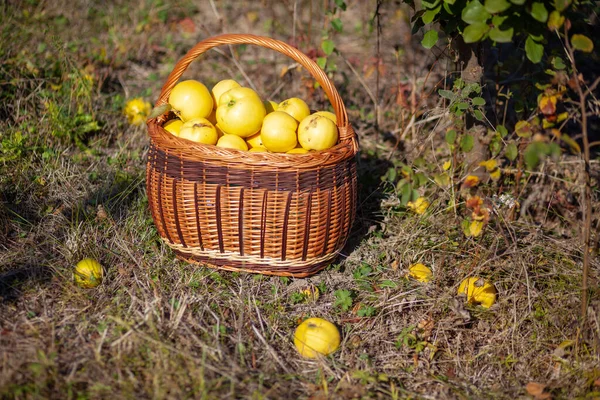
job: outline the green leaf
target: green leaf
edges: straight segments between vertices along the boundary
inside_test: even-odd
[[[539,2],[536,2],[531,5],[531,8],[530,13],[533,18],[540,22],[544,23],[547,21],[548,17],[548,12],[546,8],[543,3]]]
[[[469,104],[465,102],[460,102],[456,104],[456,107],[461,110],[465,110],[469,108]]]
[[[502,125],[498,125],[496,128],[496,130],[500,135],[503,138],[507,136],[508,132],[508,130]]]
[[[427,10],[422,16],[422,21],[426,24],[428,24],[432,22],[441,9],[441,5],[440,5],[434,9],[430,10]]]
[[[341,20],[339,19],[341,18],[336,18],[331,21],[331,26],[338,32],[342,32],[343,30],[343,25]]]
[[[440,89],[438,92],[441,97],[448,99],[452,101],[456,99],[456,94],[452,91]]]
[[[500,139],[497,135],[490,143],[489,147],[493,157],[497,156],[501,150],[501,146],[502,144]]]
[[[422,6],[426,8],[427,9],[432,9],[436,7],[437,7],[440,2],[440,0],[429,1],[427,0],[422,0],[421,2]]]
[[[466,27],[463,32],[463,36],[465,43],[473,43],[477,42],[488,32],[490,28],[487,24],[482,22],[483,23],[474,23]]]
[[[409,182],[401,187],[401,205],[404,206],[410,201],[411,201],[412,193],[412,186]]]
[[[482,106],[486,104],[485,100],[481,97],[474,97],[471,101],[474,106]]]
[[[322,69],[326,69],[325,68],[327,62],[327,58],[325,57],[318,57],[316,61],[317,65]]]
[[[513,161],[517,158],[518,154],[518,149],[515,143],[509,143],[506,148],[505,153],[506,157],[510,160]]]
[[[327,56],[333,53],[335,46],[332,40],[327,39],[322,42],[321,47],[324,52]]]
[[[474,110],[473,113],[474,117],[478,120],[481,121],[485,118],[484,117],[483,113],[479,110]]]
[[[494,14],[499,13],[508,9],[511,5],[508,1],[504,0],[485,0],[485,2],[484,6],[486,10],[487,11],[492,14]]]
[[[498,43],[507,43],[512,41],[512,39],[514,32],[514,28],[510,28],[506,30],[501,30],[497,27],[495,27],[490,30],[489,35],[490,39]]]
[[[434,180],[437,185],[441,187],[445,187],[449,186],[450,182],[450,178],[448,174],[449,173],[443,173],[434,175]]]
[[[540,160],[540,153],[543,153],[543,149],[539,146],[544,144],[540,142],[534,142],[527,146],[526,150],[525,148],[524,158],[527,168],[530,170],[534,169],[538,164]]]
[[[451,5],[455,4],[456,0],[444,0],[444,3],[450,5]]]
[[[562,58],[560,57],[554,57],[552,60],[552,64],[554,68],[558,70],[562,70],[566,68],[566,66]]]
[[[351,307],[353,302],[352,297],[352,293],[348,290],[343,289],[339,289],[334,292],[335,299],[334,306],[334,307],[339,306],[343,311],[347,311]]]
[[[450,3],[449,3],[445,1],[443,3],[443,7],[446,12],[450,15],[454,15],[454,13],[450,6]]]
[[[461,16],[462,20],[468,24],[485,23],[491,16],[491,14],[487,12],[483,5],[477,0],[472,0],[474,1],[469,2],[462,12]]]
[[[497,27],[500,27],[503,23],[508,17],[509,16],[505,16],[495,15],[492,18],[492,24]]]
[[[384,280],[379,283],[379,287],[382,288],[396,288],[398,287],[398,283],[392,280]]]
[[[574,49],[582,51],[588,53],[592,52],[594,48],[594,44],[593,43],[587,36],[579,34],[574,34],[571,38],[571,43]]]
[[[395,182],[397,177],[397,171],[395,167],[390,167],[392,168],[389,168],[386,175],[387,175],[387,180],[390,182]]]
[[[455,142],[457,135],[457,134],[456,130],[452,129],[452,130],[447,131],[445,136],[445,140],[449,145],[453,145]]]
[[[563,11],[570,5],[571,1],[572,0],[554,0],[554,7],[557,11],[561,12]]]
[[[539,63],[541,60],[543,55],[544,49],[543,45],[539,44],[535,42],[531,35],[529,35],[526,41],[525,46],[526,55],[529,60],[534,63]]]
[[[427,49],[431,48],[437,43],[438,39],[438,32],[435,30],[431,30],[427,32],[426,32],[421,42],[422,46]]]
[[[510,0],[511,2],[512,3],[516,5],[523,5],[525,2],[525,0]]]
[[[415,182],[415,187],[420,187],[426,185],[428,182],[429,181],[427,177],[424,173],[420,172],[414,175],[416,176],[414,178]]]
[[[154,107],[148,117],[148,119],[152,119],[157,117],[166,113],[172,109],[172,106],[167,103],[162,105]]]
[[[472,135],[466,134],[468,135],[463,136],[461,140],[460,147],[462,151],[466,153],[471,151],[474,145],[474,139]]]
[[[344,0],[335,0],[335,2],[336,6],[342,10],[342,11],[346,11],[346,4]]]

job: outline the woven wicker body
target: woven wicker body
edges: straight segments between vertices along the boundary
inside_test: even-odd
[[[199,144],[175,137],[161,127],[167,119],[166,115],[148,120],[150,143],[147,165],[147,192],[151,213],[160,236],[181,259],[223,269],[276,275],[301,277],[313,274],[331,263],[347,241],[356,211],[357,184],[355,156],[358,150],[356,137],[348,121],[345,107],[335,88],[322,70],[304,54],[282,42],[267,38],[249,35],[222,35],[200,42],[178,62],[163,88],[156,105],[165,104],[171,91],[189,64],[201,54],[216,46],[230,44],[253,44],[279,51],[303,65],[318,81],[332,103],[337,117],[340,142],[329,150],[301,154],[254,153]]]

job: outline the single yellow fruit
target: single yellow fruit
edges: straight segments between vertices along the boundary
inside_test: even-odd
[[[278,107],[278,103],[275,102],[270,100],[266,100],[262,103],[266,106],[265,107],[267,114],[268,114],[274,111],[277,111]]]
[[[309,153],[309,150],[305,149],[301,147],[297,147],[295,148],[290,150],[285,153],[290,154],[304,154]]]
[[[267,149],[272,152],[286,152],[296,147],[297,141],[296,130],[298,126],[297,122],[293,117],[286,113],[281,111],[274,111],[264,118],[260,134],[262,142]]]
[[[211,93],[214,103],[214,108],[216,109],[219,103],[220,96],[229,90],[238,87],[242,87],[239,83],[234,80],[229,79],[219,81],[212,89]]]
[[[208,119],[202,118],[194,118],[184,123],[180,129],[179,136],[181,138],[200,143],[212,145],[216,145],[218,138],[218,134],[215,128]]]
[[[302,99],[296,98],[292,98],[285,100],[278,105],[277,111],[282,111],[287,113],[296,119],[298,123],[308,116],[310,115],[310,110],[307,104]]]
[[[250,88],[238,87],[229,90],[221,95],[219,104],[217,108],[216,115],[217,122],[222,130],[228,134],[233,134],[245,138],[257,133],[261,128],[263,120],[266,114],[265,106],[256,92]]]
[[[468,303],[475,304],[480,304],[482,307],[489,308],[495,303],[497,295],[497,291],[494,285],[488,281],[478,277],[471,277],[463,280],[460,284],[458,290],[458,295],[466,295]]]
[[[432,272],[430,268],[420,263],[410,265],[409,270],[409,275],[419,281],[424,282],[429,282],[432,278]]]
[[[216,145],[219,147],[234,149],[236,149],[244,151],[248,151],[248,147],[245,141],[240,136],[230,134],[226,134],[219,138]]]
[[[262,141],[260,132],[259,132],[247,138],[246,141],[250,149],[256,147],[264,147]]]
[[[184,122],[178,119],[172,119],[167,122],[163,127],[165,130],[169,132],[175,136],[178,136],[181,128]]]
[[[268,149],[262,146],[256,146],[251,148],[247,151],[252,152],[268,152]]]
[[[314,114],[303,119],[298,126],[298,140],[303,148],[310,150],[324,150],[332,147],[337,143],[338,137],[338,129],[334,122],[323,116]]]
[[[314,115],[320,115],[325,117],[331,120],[336,124],[337,124],[337,118],[335,114],[331,112],[327,111],[318,111],[313,114]]]
[[[85,258],[77,263],[73,274],[75,282],[81,287],[86,288],[93,288],[99,285],[102,281],[104,273],[103,269],[100,263],[93,259],[89,258]]]
[[[300,324],[297,328],[294,334],[294,343],[301,356],[308,358],[317,358],[321,355],[325,356],[337,350],[341,342],[340,332],[335,325],[328,321],[320,318],[309,318]]]
[[[129,123],[133,125],[139,125],[143,124],[146,120],[151,110],[151,106],[150,103],[145,101],[141,98],[135,98],[127,102],[123,112],[127,118]]]
[[[185,122],[194,118],[205,118],[209,116],[213,108],[213,100],[211,94],[204,84],[195,80],[188,80],[177,83],[170,93],[168,102],[172,107],[173,111]]]

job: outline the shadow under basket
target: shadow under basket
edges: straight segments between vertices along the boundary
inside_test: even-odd
[[[338,145],[326,150],[301,154],[247,152],[200,144],[176,137],[162,128],[170,115],[163,115],[147,121],[150,143],[147,164],[147,195],[152,216],[160,236],[175,252],[180,259],[221,269],[283,276],[304,277],[314,274],[332,263],[346,242],[356,213],[357,191],[356,154],[358,150],[356,135],[349,124],[345,107],[336,89],[323,71],[309,58],[298,50],[280,41],[260,36],[228,34],[207,39],[199,43],[178,62],[161,91],[157,106],[167,103],[170,92],[191,62],[206,51],[219,45],[252,44],[278,51],[304,66],[323,88],[335,111],[339,135]]]

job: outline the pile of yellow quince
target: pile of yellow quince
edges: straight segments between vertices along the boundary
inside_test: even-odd
[[[302,154],[314,150],[324,150],[334,146],[338,140],[338,133],[335,114],[327,111],[311,112],[306,102],[299,98],[290,98],[278,103],[271,101],[263,101],[253,89],[242,86],[234,80],[228,79],[219,82],[210,90],[202,83],[196,80],[187,80],[179,82],[171,91],[168,102],[177,118],[169,120],[163,128],[174,135],[194,142],[246,151]]]

